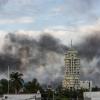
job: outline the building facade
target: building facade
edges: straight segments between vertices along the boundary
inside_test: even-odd
[[[100,92],[98,91],[96,92],[84,92],[83,97],[84,95],[84,100],[100,100]]]
[[[80,59],[78,55],[78,53],[74,48],[70,48],[65,55],[65,72],[64,79],[62,83],[63,90],[64,89],[70,89],[72,90],[75,89],[73,90],[80,89]]]
[[[92,81],[85,80],[87,81],[80,81],[80,88],[82,89],[86,89],[90,91],[92,91]]]
[[[37,93],[31,94],[6,94],[1,97],[0,100],[42,100],[42,97],[40,92],[38,91]]]

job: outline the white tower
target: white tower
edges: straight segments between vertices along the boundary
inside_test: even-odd
[[[78,55],[78,52],[73,48],[72,47],[72,41],[71,43],[71,47],[67,52],[65,55],[65,74],[64,79],[62,84],[63,88],[63,89],[67,89],[76,90],[80,88],[80,59]]]

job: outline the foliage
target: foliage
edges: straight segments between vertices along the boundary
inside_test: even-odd
[[[26,83],[25,82],[24,88],[25,86],[25,92],[28,93],[36,93],[38,90],[43,91],[42,88],[37,80],[38,79],[33,79],[33,80]]]
[[[100,91],[100,88],[97,86],[96,86],[92,88],[92,91]]]
[[[44,100],[52,100],[54,96],[55,100],[69,100],[70,98],[74,98],[74,100],[77,100],[77,96],[78,98],[82,98],[78,100],[83,100],[83,92],[87,91],[89,90],[84,89],[76,90],[78,91],[72,90],[74,91],[70,90],[63,90],[61,86],[61,85],[56,88],[55,91],[51,88],[50,89],[46,89],[46,87],[44,90],[40,84],[37,79],[33,79],[32,81],[24,82],[23,78],[21,77],[24,75],[18,72],[13,72],[10,74],[9,87],[9,93],[12,93],[10,94],[15,93],[35,93],[39,90],[41,93]],[[1,79],[0,82],[0,94],[6,94],[8,91],[8,80],[6,79]],[[100,88],[98,88],[97,86],[93,88],[92,91],[99,91],[100,89]]]
[[[18,72],[13,72],[10,74],[11,84],[15,90],[16,95],[18,92],[19,94],[20,89],[23,88],[24,79],[23,81],[22,76],[24,75]]]
[[[8,92],[8,80],[4,79],[1,79],[0,82],[0,94],[3,94]]]

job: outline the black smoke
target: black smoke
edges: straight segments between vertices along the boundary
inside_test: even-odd
[[[0,56],[0,67],[1,73],[6,71],[9,64],[11,70],[16,69],[23,72],[28,78],[32,77],[30,78],[36,77],[41,83],[46,82],[44,83],[52,81],[53,82],[56,80],[60,81],[63,79],[64,73],[64,55],[67,51],[69,47],[65,46],[67,45],[60,44],[62,43],[58,40],[60,39],[55,38],[52,36],[47,34],[41,35],[38,39],[34,39],[34,37],[31,37],[27,35],[20,34],[8,33],[5,37],[6,40],[4,45],[2,49],[3,53],[1,51]],[[84,63],[81,63],[81,79],[89,80],[93,80],[96,84],[99,84],[100,82],[99,77],[97,82],[97,78],[100,73],[100,37],[99,33],[97,33],[93,35],[90,35],[84,38],[84,41],[77,45],[77,44],[74,46],[79,53],[82,62]],[[85,67],[85,71],[84,69]]]
[[[90,36],[89,36],[84,39],[84,42],[79,45],[78,46],[77,48],[81,57],[88,59],[86,60],[91,60],[95,57],[100,57],[100,35],[98,34],[94,34]]]
[[[20,63],[21,63],[19,59],[16,58],[9,55],[6,55],[0,54],[0,73],[2,73],[7,70],[8,66],[11,66],[11,69],[14,70],[15,66],[18,70],[19,68]]]
[[[49,35],[43,35],[45,36],[41,36],[39,42],[40,50],[53,51],[59,53],[64,54],[64,53],[68,48],[64,45],[60,44],[60,41],[57,39],[56,39],[53,37]]]
[[[59,39],[53,37],[53,36],[46,34],[40,36],[37,40],[27,35],[20,34],[8,33],[5,37],[5,43],[2,49],[3,53],[3,55],[1,52],[0,61],[1,66],[0,69],[2,73],[6,71],[7,71],[8,65],[12,71],[14,69],[21,71],[26,74],[28,70],[29,71],[30,69],[31,77],[34,77],[39,78],[44,80],[44,82],[50,80],[52,81],[60,79],[57,77],[61,77],[62,73],[63,74],[62,70],[64,65],[63,59],[62,58],[65,52],[67,51],[68,47],[60,43]],[[44,70],[44,72],[40,72],[39,69],[40,71],[39,67],[42,70]],[[38,76],[38,74],[39,73],[43,74],[41,75],[43,76]],[[38,73],[36,73],[37,70],[38,72]],[[43,69],[42,69],[41,67],[43,67]],[[56,73],[56,77],[55,75]]]
[[[81,61],[85,61],[84,62],[81,66],[82,68],[86,68],[87,70],[86,74],[83,70],[82,73],[81,77],[84,79],[84,78],[88,80],[93,80],[93,83],[95,83],[100,86],[99,84],[100,82],[100,78],[98,78],[100,74],[100,35],[97,31],[96,33],[88,36],[84,38],[84,42],[83,42],[76,46],[76,47],[79,52],[80,58],[81,56]]]

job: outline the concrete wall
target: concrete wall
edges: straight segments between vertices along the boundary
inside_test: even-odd
[[[84,100],[100,100],[100,92],[84,92]]]
[[[80,88],[87,89],[91,91],[92,89],[92,81],[87,81],[89,80],[85,81],[80,81]]]
[[[3,99],[0,100],[37,100],[35,99],[40,100],[41,100],[41,94],[20,94],[18,95],[5,95],[4,94]]]

